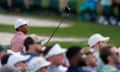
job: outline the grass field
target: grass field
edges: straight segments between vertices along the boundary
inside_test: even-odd
[[[54,36],[70,37],[83,37],[87,38],[94,33],[100,33],[104,35],[105,36],[109,36],[111,37],[110,42],[110,43],[114,44],[118,46],[120,46],[119,44],[120,44],[119,38],[120,36],[120,32],[119,34],[120,30],[120,27],[118,26],[113,26],[109,25],[105,26],[106,25],[100,25],[95,23],[87,22],[81,22],[77,20],[70,19],[66,19],[63,21],[73,25],[72,27],[66,28],[62,28],[58,29],[58,30]],[[53,31],[55,28],[53,27],[54,28],[50,27],[51,28],[45,27],[32,27],[28,28],[30,29],[29,33],[35,33],[39,35],[43,35],[50,36]],[[87,42],[59,42],[63,47],[67,47],[72,45],[76,45],[85,46],[87,45]],[[14,26],[8,25],[0,24],[0,32],[15,32],[15,31],[13,27]],[[60,21],[60,18],[53,17],[52,20],[53,20],[57,19],[55,20]],[[51,19],[51,18],[44,16],[43,18]],[[54,43],[56,42],[51,42]]]
[[[83,37],[87,38],[94,33],[100,33],[104,35],[105,36],[109,36],[111,37],[110,42],[110,43],[114,44],[118,46],[120,46],[120,42],[119,39],[120,35],[119,31],[120,33],[120,28],[119,26],[115,26],[107,25],[108,26],[100,25],[95,23],[87,22],[81,22],[77,20],[76,19],[78,18],[73,16],[72,18],[71,15],[69,19],[65,19],[64,22],[72,24],[73,26],[69,28],[62,28],[58,29],[58,30],[54,36],[70,37]],[[54,29],[56,28],[52,27],[54,28],[49,27],[51,28],[45,27],[32,27],[28,28],[30,29],[29,33],[35,33],[39,35],[43,35],[50,36]],[[39,16],[38,14],[37,16],[33,14],[32,16],[31,14],[30,17],[35,17],[40,18],[60,21],[60,17],[59,17],[55,15],[50,13],[51,14],[43,14],[43,13]],[[0,24],[0,32],[11,32],[15,33],[15,31],[12,25],[8,25]],[[87,42],[58,42],[59,43],[64,47],[69,47],[67,46],[75,45],[86,46],[87,44]],[[80,5],[86,0],[71,0],[73,1],[77,1],[77,3],[78,3],[76,8],[78,13],[79,11],[79,9]],[[12,15],[28,16],[30,15],[21,14],[15,14],[15,13]],[[57,42],[50,42],[52,43],[52,44]],[[49,0],[45,0],[43,1],[47,1]],[[74,20],[72,19],[75,18]]]

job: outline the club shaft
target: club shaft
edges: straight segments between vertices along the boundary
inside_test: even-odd
[[[63,21],[65,17],[66,16],[63,16],[60,22],[51,35],[45,45],[47,45],[52,38],[55,34],[56,32],[59,28]]]

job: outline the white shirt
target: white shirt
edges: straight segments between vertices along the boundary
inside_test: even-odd
[[[1,59],[0,61],[0,68],[2,68]]]

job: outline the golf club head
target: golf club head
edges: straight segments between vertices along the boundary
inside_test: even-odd
[[[68,6],[66,6],[64,10],[64,12],[68,14],[69,12],[70,14],[70,7]]]

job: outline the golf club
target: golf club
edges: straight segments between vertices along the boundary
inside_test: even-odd
[[[67,17],[68,16],[70,12],[70,9],[67,5],[64,10],[65,15],[63,15],[61,21],[60,22],[53,32],[50,36],[48,40],[45,44],[45,47],[47,45],[54,35],[59,28],[66,16]]]

